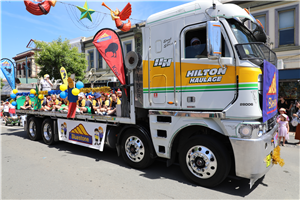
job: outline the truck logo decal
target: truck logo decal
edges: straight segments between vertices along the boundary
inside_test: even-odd
[[[82,124],[79,124],[79,125],[75,127],[75,128],[70,131],[69,136],[69,140],[77,141],[80,142],[88,144],[90,144],[91,146],[92,142],[92,136],[88,134],[86,130]]]
[[[240,103],[240,106],[253,106],[253,103]]]
[[[163,45],[164,47],[165,48],[171,45],[172,45],[171,40],[172,38],[171,37],[168,39],[164,39],[163,43],[165,44]]]
[[[190,70],[186,72],[186,78],[193,77],[201,77],[199,78],[190,78],[189,83],[199,83],[216,82],[221,82],[222,78],[222,76],[226,74],[227,68],[213,68],[211,69]],[[210,77],[205,77],[208,75]]]
[[[156,58],[155,60],[154,58],[154,63],[153,67],[159,67],[163,68],[166,67],[170,67],[170,66],[172,62],[172,58],[165,59],[163,58]]]

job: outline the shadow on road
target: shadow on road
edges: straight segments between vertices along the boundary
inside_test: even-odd
[[[58,142],[48,147],[50,148],[54,148],[60,151],[70,154],[87,157],[91,158],[97,162],[101,160],[104,161],[116,164],[127,169],[131,169],[122,159],[122,158],[117,156],[117,151],[106,146],[105,145],[104,152],[100,152],[96,150],[64,142]],[[169,167],[166,167],[166,163],[160,160],[156,160],[151,166],[146,169],[139,170],[142,177],[150,179],[167,179],[176,181],[182,184],[188,185],[194,187],[202,187],[193,183],[186,179],[181,171],[179,164],[176,163]],[[250,194],[258,185],[262,185],[268,188],[267,184],[263,183],[264,177],[263,177],[256,182],[250,190],[248,179],[238,179],[227,177],[221,184],[216,187],[208,189],[228,194],[237,196],[244,197]],[[26,132],[22,130],[11,129],[7,128],[7,133],[1,133],[1,135],[16,136],[20,137],[24,139],[29,139]],[[46,146],[41,139],[39,142]]]

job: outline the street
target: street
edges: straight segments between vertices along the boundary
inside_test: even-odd
[[[168,168],[164,162],[158,161],[148,168],[143,170],[139,170],[133,169],[124,163],[121,157],[118,157],[116,151],[105,147],[103,152],[62,142],[59,142],[52,146],[48,146],[41,141],[33,141],[29,140],[27,134],[23,129],[23,127],[11,126],[6,127],[1,123],[1,138],[2,174],[1,199],[98,199],[240,199],[244,198],[251,199],[299,199],[299,147],[295,146],[296,140],[294,140],[293,134],[290,134],[289,144],[281,148],[281,156],[285,162],[285,166],[274,165],[272,169],[262,178],[256,182],[252,189],[249,189],[249,181],[245,179],[237,180],[228,177],[222,184],[214,188],[206,188],[198,186],[192,183],[185,178],[180,169],[179,165],[175,164]]]

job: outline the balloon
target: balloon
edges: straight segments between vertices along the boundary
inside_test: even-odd
[[[34,94],[36,94],[36,90],[32,89],[30,90],[30,94],[36,95]]]
[[[12,106],[16,106],[18,104],[15,102],[16,101],[12,102]]]
[[[67,96],[66,92],[61,92],[60,95],[60,97],[64,99],[64,98],[68,97]]]
[[[34,94],[30,94],[30,97],[33,98],[36,96]]]
[[[79,92],[80,92],[78,88],[74,88],[73,90],[72,88],[72,93],[74,96],[78,96]]]
[[[67,85],[63,84],[61,85],[60,86],[60,90],[63,91],[67,90]]]
[[[10,96],[12,99],[16,98],[16,96],[13,92]]]
[[[39,94],[38,98],[41,99],[45,98],[44,97],[44,95],[40,94]]]
[[[80,81],[79,80],[76,84],[76,88],[80,89],[84,87],[84,84]]]
[[[15,88],[13,91],[14,94],[17,94],[18,92],[17,88],[16,90]]]

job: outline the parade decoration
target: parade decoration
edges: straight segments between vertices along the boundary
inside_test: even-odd
[[[12,104],[12,106],[16,106],[18,104],[14,101],[10,104]]]
[[[9,96],[13,99],[15,99],[16,98],[16,94],[13,93]]]
[[[1,59],[1,69],[5,77],[12,89],[15,89],[15,74],[14,65],[12,61],[6,58],[2,58],[4,59]]]
[[[72,88],[72,93],[74,96],[78,96],[79,92],[80,93],[79,89],[75,88],[73,90]]]
[[[93,93],[98,93],[103,92],[101,93],[106,93],[111,91],[111,88],[107,86],[102,86],[104,87],[89,88],[84,88],[80,89],[80,92],[86,93],[90,93],[91,95],[91,91]]]
[[[88,18],[92,23],[92,19],[91,14],[92,14],[96,11],[95,10],[89,9],[87,2],[88,1],[86,1],[83,7],[77,6],[76,7],[80,10],[81,14],[80,20],[84,19],[82,18]]]
[[[68,90],[67,85],[63,84],[61,85],[60,86],[60,90],[63,91],[67,90],[67,88]]]
[[[30,90],[30,94],[36,95],[34,94],[36,94],[36,90],[32,89]]]
[[[65,92],[61,92],[60,95],[61,98],[65,99],[67,97],[67,93]]]
[[[42,100],[44,97],[44,95],[43,94],[39,94],[38,97],[38,98]]]
[[[18,93],[18,90],[17,89],[13,89],[13,93],[16,94]]]
[[[36,96],[33,94],[28,95],[31,97],[29,98],[34,98]]]
[[[263,71],[264,69],[263,76],[263,99],[265,100],[263,103],[263,122],[265,122],[277,114],[277,110],[278,92],[278,70],[274,65],[269,62],[265,60],[264,61],[264,66]]]
[[[272,157],[272,163],[275,164],[279,164],[281,167],[285,164],[284,161],[280,156],[280,147],[278,146],[273,150]]]
[[[103,2],[102,5],[110,10],[112,20],[114,20],[117,28],[124,32],[128,32],[131,28],[131,22],[129,19],[127,23],[123,23],[122,21],[128,20],[132,12],[131,8],[131,4],[129,2],[121,12],[117,9],[114,11],[111,9]]]
[[[24,3],[26,7],[26,10],[30,13],[37,16],[42,15],[47,15],[50,11],[51,6],[54,7],[56,3],[56,0],[48,1],[44,1],[40,3],[35,3],[29,0],[24,0]]]
[[[84,87],[84,84],[80,81],[79,80],[76,84],[76,88],[80,89]]]
[[[67,86],[68,84],[68,80],[67,82],[68,77],[66,69],[63,67],[61,67],[60,70],[61,75],[63,83],[64,84]],[[67,87],[66,88],[67,90]]]
[[[103,29],[102,29],[96,33],[93,39],[93,43],[98,51],[105,60],[108,65],[115,75],[119,80],[122,85],[126,85],[125,74],[123,55],[123,53],[120,39],[118,35],[114,30],[106,28],[105,28]]]
[[[69,77],[68,80],[68,95],[69,107],[68,111],[67,118],[75,118],[76,112],[76,111],[77,103],[76,105],[78,98],[79,90],[76,88],[74,88],[74,83],[72,79],[72,78]],[[73,95],[72,92],[75,89],[77,89],[78,91],[77,95]]]

